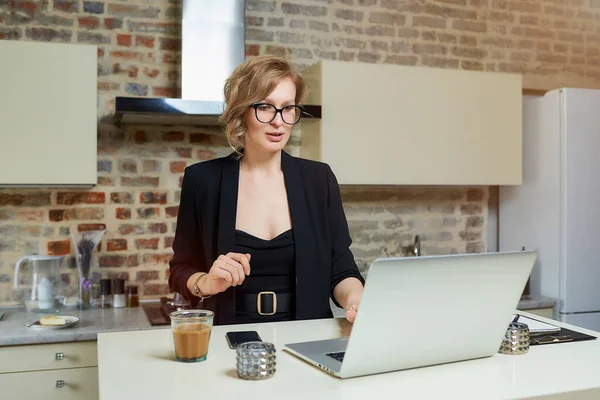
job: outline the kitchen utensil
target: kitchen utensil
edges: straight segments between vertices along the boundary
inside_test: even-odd
[[[108,308],[112,307],[112,281],[109,279],[100,279],[100,290],[101,292],[100,297],[96,305],[97,308]]]
[[[40,313],[56,313],[62,308],[64,301],[64,295],[61,290],[60,267],[64,256],[29,255],[23,257],[18,260],[15,266],[14,279],[14,289],[20,289],[25,291],[24,302],[27,310],[31,312]],[[25,286],[19,282],[19,273],[23,265],[27,265],[31,274],[31,283]]]
[[[126,306],[125,293],[125,280],[120,278],[114,279],[114,283],[113,308],[122,308]]]

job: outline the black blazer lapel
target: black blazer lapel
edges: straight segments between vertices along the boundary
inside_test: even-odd
[[[216,257],[223,254],[233,251],[235,243],[235,227],[237,208],[237,204],[239,181],[239,160],[230,155],[226,161],[222,171],[219,209],[217,251]],[[217,306],[217,312],[215,316],[220,321],[235,321],[235,291],[231,288],[227,290],[220,296]]]
[[[310,314],[310,302],[302,297],[311,293],[310,271],[308,267],[318,262],[314,257],[313,236],[310,223],[308,207],[305,195],[305,188],[301,173],[294,158],[283,150],[282,155],[282,168],[284,175],[294,235],[295,249],[296,273],[296,319],[306,319]]]

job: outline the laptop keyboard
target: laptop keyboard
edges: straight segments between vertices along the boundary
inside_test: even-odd
[[[333,353],[326,353],[326,355],[340,362],[342,362],[345,354],[345,352],[335,352]]]

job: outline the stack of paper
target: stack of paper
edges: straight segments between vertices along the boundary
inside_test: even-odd
[[[519,315],[517,322],[527,324],[530,332],[531,333],[549,333],[556,332],[560,331],[560,327],[543,322],[525,316]],[[513,318],[516,316],[514,314]]]

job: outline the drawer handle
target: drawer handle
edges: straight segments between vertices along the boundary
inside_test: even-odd
[[[65,385],[65,381],[63,380],[57,380],[56,383],[56,387],[59,388],[63,388]]]
[[[57,360],[63,360],[64,358],[64,353],[60,352],[58,353],[56,353],[55,358]]]

